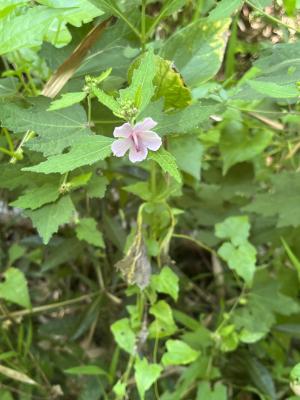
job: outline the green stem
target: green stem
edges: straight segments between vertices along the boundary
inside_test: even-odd
[[[231,33],[228,45],[226,58],[225,69],[225,78],[226,80],[232,77],[235,71],[235,57],[237,38],[238,19],[238,15],[236,15],[233,20],[232,26]]]
[[[97,262],[95,265],[97,277],[100,290],[105,291],[105,286],[103,276],[100,265]]]
[[[194,21],[198,20],[201,15],[202,10],[204,3],[203,5],[204,1],[205,0],[197,0],[196,9],[193,17],[193,21]]]
[[[126,386],[127,387],[131,372],[131,371],[133,367],[136,356],[133,354],[131,354],[129,359],[125,373],[124,372],[123,382]],[[123,397],[120,399],[123,400]]]
[[[213,347],[210,355],[209,358],[205,374],[205,378],[208,380],[212,379],[211,378],[211,374],[213,366],[214,359],[217,352],[217,351],[216,347]]]
[[[245,284],[242,288],[240,295],[238,296],[229,312],[227,314],[225,319],[224,317],[222,321],[220,324],[217,328],[215,332],[216,333],[218,333],[223,326],[227,323],[230,317],[233,313],[239,304],[241,299],[242,299],[245,294],[245,288],[246,290]]]
[[[88,109],[88,126],[91,127],[92,115],[92,111],[91,96],[89,93],[87,97]]]
[[[142,325],[143,315],[144,317],[145,303],[145,296],[143,292],[139,291],[138,295],[137,293],[136,305],[139,315],[139,321]],[[127,388],[128,384],[133,366],[136,358],[136,351],[134,350],[133,354],[131,354],[128,362],[126,370],[123,376],[122,380]],[[139,214],[141,213],[144,205],[142,205],[139,210]],[[125,398],[123,397],[117,400],[122,400]]]
[[[153,197],[155,196],[156,192],[156,162],[152,160],[151,162],[150,179],[151,186],[151,190]]]
[[[15,155],[10,159],[10,163],[15,163],[18,159],[18,155],[17,157],[18,152],[22,149],[23,145],[32,137],[33,132],[29,130],[28,130],[23,137],[20,143],[14,153]]]
[[[66,185],[69,173],[70,172],[66,172],[64,175],[62,185]]]
[[[112,7],[113,11],[114,9],[115,14],[119,16],[131,29],[136,35],[140,40],[141,38],[140,32],[134,27],[134,26],[127,18],[120,9],[116,7]]]
[[[147,0],[142,0],[141,18],[141,39],[142,49],[143,53],[145,51],[146,41],[146,4]]]
[[[7,129],[5,128],[3,128],[2,131],[3,131],[9,146],[10,151],[13,152],[14,152],[14,145],[10,135]]]
[[[175,234],[175,232],[172,236],[172,237],[176,238],[180,238],[183,239],[188,240],[194,243],[199,247],[206,250],[215,255],[217,255],[215,251],[210,247],[206,245],[200,241],[195,239],[190,236],[182,234]]]
[[[26,68],[25,73],[28,79],[29,84],[31,87],[33,95],[36,96],[38,94],[38,90],[32,77],[29,71]]]
[[[15,156],[14,155],[14,153],[6,149],[7,148],[0,147],[0,150],[1,152],[6,154],[10,156],[11,157]]]
[[[155,343],[154,342],[153,359],[153,363],[157,364],[157,359],[158,351],[159,341],[158,332],[156,332]],[[155,381],[154,386],[154,391],[156,399],[157,400],[159,400],[160,396],[159,397],[158,383],[159,382]]]
[[[114,351],[110,365],[109,372],[110,378],[112,383],[114,381],[116,376],[118,363],[119,361],[120,353],[120,349],[117,345]]]
[[[27,94],[31,95],[32,93],[31,94],[31,89],[27,84],[23,76],[23,73],[19,71],[16,71],[17,75],[19,78],[24,88],[27,93]]]
[[[45,305],[36,307],[31,308],[33,309],[28,309],[14,312],[10,313],[9,314],[0,316],[0,320],[10,319],[15,318],[17,318],[34,314],[40,313],[46,311],[50,311],[57,308],[68,306],[74,304],[80,303],[84,301],[89,300],[93,297],[100,294],[100,292],[99,291],[88,294],[79,297],[60,302]]]
[[[300,33],[300,30],[290,25],[285,23],[274,17],[268,14],[263,10],[258,7],[250,1],[248,0],[246,0],[245,3],[247,4],[262,15],[269,19],[271,21],[277,24],[281,25],[298,33]]]
[[[154,21],[146,33],[146,38],[152,37],[151,36],[153,33],[156,27],[164,16],[164,13],[160,13],[162,14],[159,14],[157,18]]]
[[[58,45],[58,40],[61,29],[62,23],[63,22],[59,21],[57,29],[54,40],[54,44],[55,46]]]

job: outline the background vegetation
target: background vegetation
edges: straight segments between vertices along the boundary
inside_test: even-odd
[[[299,313],[300,255],[299,104],[300,58],[298,0],[148,0],[0,0],[0,123],[0,255],[2,279],[0,283],[0,400],[63,399],[96,400],[100,399],[221,400],[295,400],[300,392],[300,317]],[[132,164],[126,156],[118,159],[111,154],[114,127],[142,120],[149,116],[159,124],[154,129],[163,139],[163,146],[140,163]]]

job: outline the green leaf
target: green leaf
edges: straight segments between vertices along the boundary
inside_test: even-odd
[[[236,271],[238,275],[242,277],[247,283],[251,283],[255,272],[256,258],[256,249],[249,243],[245,243],[236,248],[235,246],[230,243],[225,243],[219,248],[218,253],[228,264],[231,269]]]
[[[182,77],[178,71],[173,67],[173,63],[158,56],[155,56],[155,63],[156,71],[153,83],[155,87],[155,93],[152,100],[156,100],[160,98],[164,98],[164,105],[166,110],[174,108],[177,109],[187,107],[191,102],[192,98],[190,89],[186,87]]]
[[[28,182],[30,182],[33,174],[31,173],[26,173],[21,171],[22,165],[18,163],[19,164],[8,163],[10,164],[3,165],[2,163],[1,170],[0,188],[5,188],[9,190],[12,190],[17,188],[20,189],[20,188],[28,186]]]
[[[11,393],[9,391],[5,390],[3,390],[1,396],[2,394],[1,400],[14,400]]]
[[[52,8],[63,9],[64,13],[61,16],[61,20],[65,21],[74,26],[78,27],[82,25],[82,22],[86,23],[91,21],[95,18],[103,14],[103,12],[98,8],[94,6],[87,0],[67,0],[69,1],[61,0],[38,0],[39,3],[47,6]]]
[[[17,243],[14,243],[9,249],[8,253],[9,259],[9,264],[10,266],[14,264],[14,262],[22,257],[23,257],[26,252],[27,251],[25,247],[22,246]]]
[[[163,2],[163,6],[161,10],[159,15],[159,19],[165,18],[166,17],[174,13],[179,10],[179,9],[185,5],[185,0],[167,0]]]
[[[65,373],[73,375],[91,375],[102,376],[100,375],[108,376],[107,372],[101,368],[95,365],[84,365],[80,366],[69,368],[63,371],[65,372]]]
[[[280,292],[279,287],[279,282],[271,278],[264,270],[256,273],[252,289],[247,297],[247,302],[236,310],[233,317],[233,321],[237,329],[241,330],[240,339],[247,344],[251,338],[250,343],[259,340],[269,332],[271,328],[276,322],[276,314],[285,315],[290,315],[299,312],[299,305],[296,301]]]
[[[47,244],[54,233],[56,233],[59,227],[64,224],[69,222],[75,210],[74,206],[69,196],[63,196],[57,201],[33,211],[26,211],[25,215],[32,219],[33,226],[37,228],[39,234],[42,238],[44,244]]]
[[[154,56],[155,66],[155,73],[153,81],[153,85],[155,86],[155,90],[152,101],[162,98],[164,99],[164,109],[183,108],[190,104],[192,99],[191,92],[186,86],[180,74],[174,67],[172,62],[164,59],[156,55]],[[128,72],[129,81],[131,80],[133,72],[141,63],[142,57],[138,57],[132,64]]]
[[[122,108],[120,104],[118,102],[113,96],[109,95],[103,91],[103,90],[96,87],[92,88],[92,90],[93,94],[97,97],[97,99],[114,113],[114,114],[118,116],[122,115]]]
[[[50,104],[49,100],[37,98],[29,108],[22,108],[12,103],[8,103],[1,105],[0,112],[0,118],[2,125],[16,133],[22,133],[28,130],[37,133],[40,137],[32,139],[25,145],[32,150],[43,152],[45,156],[60,153],[67,147],[71,145],[77,140],[93,133],[87,128],[87,120],[85,110],[79,105],[75,105],[66,109],[49,112],[47,109]]]
[[[153,196],[150,190],[149,183],[147,182],[139,182],[123,187],[122,189],[128,192],[140,197],[142,200],[149,201],[152,197]]]
[[[184,134],[188,133],[192,130],[201,127],[203,123],[207,122],[211,116],[217,114],[222,110],[223,106],[217,103],[214,104],[202,105],[198,103],[191,105],[181,110],[167,114],[162,112],[163,104],[162,100],[152,103],[145,109],[140,118],[150,116],[159,124],[155,128],[156,132],[163,136],[172,134],[173,133]]]
[[[150,152],[148,158],[153,160],[158,163],[163,170],[165,172],[169,173],[177,182],[181,183],[181,176],[177,166],[176,161],[173,155],[163,148],[162,147],[156,152]]]
[[[24,14],[14,16],[14,18],[7,17],[0,20],[0,54],[4,54],[10,52],[26,47],[26,48],[35,47],[40,45],[50,26],[55,19],[61,15],[62,11],[41,6],[34,6],[36,7],[27,8]]]
[[[295,42],[293,43],[284,43],[269,47],[262,52],[258,60],[253,65],[252,69],[250,69],[244,79],[243,78],[238,86],[238,92],[234,92],[233,99],[242,99],[248,101],[262,99],[266,97],[273,97],[277,98],[281,96],[286,92],[289,99],[298,96],[295,91],[297,83],[300,79],[300,67],[299,58],[300,42]],[[247,84],[251,79],[251,86]],[[256,90],[257,87],[259,91]]]
[[[290,373],[290,378],[292,381],[293,382],[300,383],[300,363],[299,363],[295,365],[292,369]]]
[[[292,263],[292,264],[295,268],[298,274],[298,278],[300,282],[300,261],[292,251],[290,247],[288,245],[286,241],[282,238],[281,239],[282,243],[289,258]]]
[[[134,352],[135,345],[136,341],[136,338],[134,333],[130,326],[130,322],[128,318],[124,318],[122,319],[117,321],[111,325],[111,329],[114,336],[115,341],[116,341],[120,348],[131,354],[135,353]]]
[[[78,189],[78,188],[86,186],[91,179],[92,175],[92,172],[88,172],[83,174],[77,175],[71,178],[67,183],[70,187],[72,189]]]
[[[114,15],[116,16],[120,16],[120,13],[122,13],[122,9],[124,8],[124,4],[122,8],[122,2],[118,2],[117,0],[88,0],[89,2],[93,4],[97,7],[107,12],[109,11],[110,12]],[[131,4],[130,0],[129,2],[128,0],[128,6],[132,5]]]
[[[217,2],[216,6],[209,14],[208,21],[218,21],[225,18],[229,17],[240,7],[241,7],[244,2],[244,0],[222,0],[218,2]]]
[[[60,109],[69,107],[75,104],[79,103],[85,98],[87,94],[84,92],[70,92],[72,93],[67,93],[62,95],[61,98],[56,100],[52,101],[50,106],[47,111],[54,111]]]
[[[192,331],[196,331],[200,329],[206,330],[205,329],[201,324],[200,322],[191,317],[185,313],[175,309],[173,309],[173,314],[176,321],[183,325],[187,328]],[[208,329],[207,332],[209,332]]]
[[[177,302],[179,290],[179,279],[177,275],[168,267],[162,267],[164,268],[160,271],[159,275],[152,275],[151,280],[151,287],[156,291],[160,293],[163,293],[168,294]]]
[[[5,300],[19,305],[25,308],[31,308],[31,303],[28,290],[27,282],[24,275],[22,271],[15,268],[9,268],[4,274],[5,281],[0,283],[0,298]]]
[[[179,340],[168,340],[166,343],[167,351],[162,358],[162,362],[164,366],[175,365],[184,365],[189,364],[196,360],[200,356],[200,352],[193,349],[188,345],[184,342]]]
[[[262,94],[266,97],[279,98],[281,99],[286,98],[297,98],[299,95],[299,91],[296,86],[297,85],[281,85],[277,83],[273,82],[269,82],[264,80],[258,81],[260,80],[249,80],[248,79],[247,84],[256,91]]]
[[[23,171],[30,171],[48,174],[53,173],[60,173],[62,174],[68,172],[85,165],[90,165],[107,157],[111,154],[111,145],[114,139],[104,136],[97,135],[93,136],[87,136],[86,138],[82,138],[76,141],[71,147],[70,151],[64,154],[51,156],[45,161],[35,166],[23,168]]]
[[[24,5],[30,1],[28,0],[0,0],[0,18],[2,18],[6,16],[12,12],[15,8],[21,5]]]
[[[220,223],[216,224],[215,228],[216,236],[222,239],[230,239],[235,246],[237,246],[246,242],[249,236],[250,231],[250,227],[249,220],[247,216],[238,216],[236,217],[229,217],[224,221]]]
[[[152,97],[154,93],[154,88],[153,81],[155,74],[155,62],[154,57],[153,50],[149,50],[141,59],[137,68],[136,67],[133,71],[132,79],[128,88],[119,91],[120,96],[118,100],[120,104],[126,104],[130,101],[140,112],[149,104]]]
[[[252,203],[242,208],[243,211],[252,212],[265,216],[278,216],[277,227],[292,226],[297,227],[300,223],[300,212],[299,205],[300,187],[299,174],[296,172],[289,172],[285,171],[271,177],[271,181],[273,185],[272,190],[265,193],[259,194],[256,195]]]
[[[171,308],[164,300],[159,301],[150,308],[150,314],[155,315],[155,321],[150,325],[149,330],[150,337],[154,338],[159,337],[157,338],[161,338],[172,335],[177,331],[177,327],[174,321]]]
[[[180,170],[187,173],[191,175],[197,179],[200,179],[201,166],[203,151],[203,147],[199,140],[194,136],[185,136],[183,137],[171,137],[169,143],[169,149],[172,154],[175,158],[178,166]]]
[[[235,129],[233,124],[228,125],[222,132],[220,143],[220,149],[223,161],[223,174],[226,174],[230,167],[238,163],[249,160],[262,153],[265,148],[271,143],[273,135],[272,131],[265,129],[264,130],[260,129],[251,134],[244,128]]]
[[[113,391],[117,396],[121,398],[126,396],[126,384],[120,380],[114,385],[113,390]]]
[[[269,370],[259,361],[255,358],[247,354],[244,358],[243,363],[248,374],[250,379],[253,383],[260,391],[261,393],[266,394],[267,398],[274,399],[276,398],[276,394],[274,382],[271,374]]]
[[[130,30],[127,24],[120,20],[106,28],[101,37],[90,50],[88,54],[79,67],[74,76],[74,78],[80,77],[84,78],[87,74],[98,75],[99,71],[103,71],[112,68],[112,73],[110,78],[117,78],[123,82],[126,78],[126,74],[129,66],[135,56],[136,57],[139,53],[139,49],[132,47],[135,45],[128,38]],[[54,50],[61,55],[62,60],[64,60],[65,49]],[[54,65],[56,69],[59,65]],[[53,61],[52,57],[49,61]],[[128,6],[128,1],[125,2]]]
[[[79,223],[76,228],[76,234],[79,240],[83,240],[90,244],[95,246],[96,247],[104,248],[105,247],[102,234],[97,228],[97,222],[92,218],[84,218],[80,219]]]
[[[219,248],[218,253],[228,264],[229,268],[235,271],[238,275],[244,279],[246,283],[251,284],[255,273],[256,257],[256,250],[254,246],[248,242],[248,240],[250,225],[248,221],[248,217],[242,216],[237,217],[229,217],[223,222],[216,225],[216,236],[224,239],[229,238],[232,243],[226,242]]]
[[[16,94],[18,89],[18,81],[17,79],[12,77],[7,77],[9,78],[1,78],[0,81],[0,98],[6,98],[12,96]]]
[[[163,46],[161,52],[161,56],[166,59],[174,60],[175,65],[183,76],[185,82],[191,86],[196,87],[212,78],[218,71],[221,66],[227,39],[226,33],[230,23],[230,19],[222,19],[221,21],[211,22],[197,21],[178,31],[167,40]]]
[[[283,5],[284,3],[285,10],[288,16],[293,16],[296,10],[297,6],[297,0],[283,0]]]
[[[32,189],[27,191],[16,200],[9,204],[15,207],[26,209],[31,209],[33,210],[38,208],[45,204],[54,202],[58,199],[59,195],[59,190],[58,186],[51,183],[47,183],[39,187],[36,187]]]
[[[158,364],[149,364],[146,358],[141,359],[137,358],[134,366],[135,370],[135,377],[136,383],[141,400],[145,400],[145,392],[149,390],[153,383],[157,381],[161,373],[163,368]]]
[[[196,400],[204,400],[202,399],[209,400],[226,400],[228,399],[226,386],[225,386],[221,383],[216,383],[213,388],[211,386],[209,382],[205,382],[203,381],[198,385],[197,396]]]
[[[106,177],[94,175],[90,180],[87,187],[87,196],[91,198],[103,198],[105,194],[108,183],[108,181]]]
[[[223,352],[231,352],[235,351],[238,347],[239,343],[239,336],[234,325],[233,324],[229,324],[222,327],[218,331],[219,336],[220,334],[220,350]]]

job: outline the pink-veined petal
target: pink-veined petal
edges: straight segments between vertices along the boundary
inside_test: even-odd
[[[143,146],[144,146],[153,151],[157,151],[161,146],[162,144],[162,140],[159,135],[152,131],[147,131],[143,132],[140,132],[139,135],[139,140],[142,142]]]
[[[127,151],[133,146],[133,144],[131,140],[126,138],[122,138],[124,139],[120,139],[116,140],[113,142],[111,147],[114,155],[118,157],[120,157],[124,156]]]
[[[113,132],[113,136],[116,137],[120,137],[127,138],[131,135],[133,128],[130,123],[124,123],[122,126],[118,127],[115,128]]]
[[[144,161],[142,160],[146,159],[148,153],[147,148],[143,146],[138,150],[134,147],[136,146],[132,146],[130,149],[129,154],[129,160],[134,163],[137,162]]]
[[[148,117],[149,118],[146,118],[142,121],[138,122],[134,127],[135,132],[148,131],[155,127],[158,124],[152,118]]]

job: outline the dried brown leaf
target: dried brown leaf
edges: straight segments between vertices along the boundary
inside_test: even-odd
[[[0,374],[1,374],[9,378],[20,382],[25,383],[32,385],[38,385],[38,383],[23,373],[7,367],[0,365]]]
[[[147,287],[150,281],[151,273],[151,265],[149,259],[147,255],[146,247],[140,232],[135,236],[135,239],[126,256],[116,264],[116,268],[121,272],[126,281],[129,285],[136,284],[141,290]]]
[[[85,57],[88,51],[94,44],[100,36],[111,20],[111,17],[93,28],[80,43],[69,57],[56,71],[48,81],[43,89],[42,94],[47,97],[54,98],[73,75]]]

